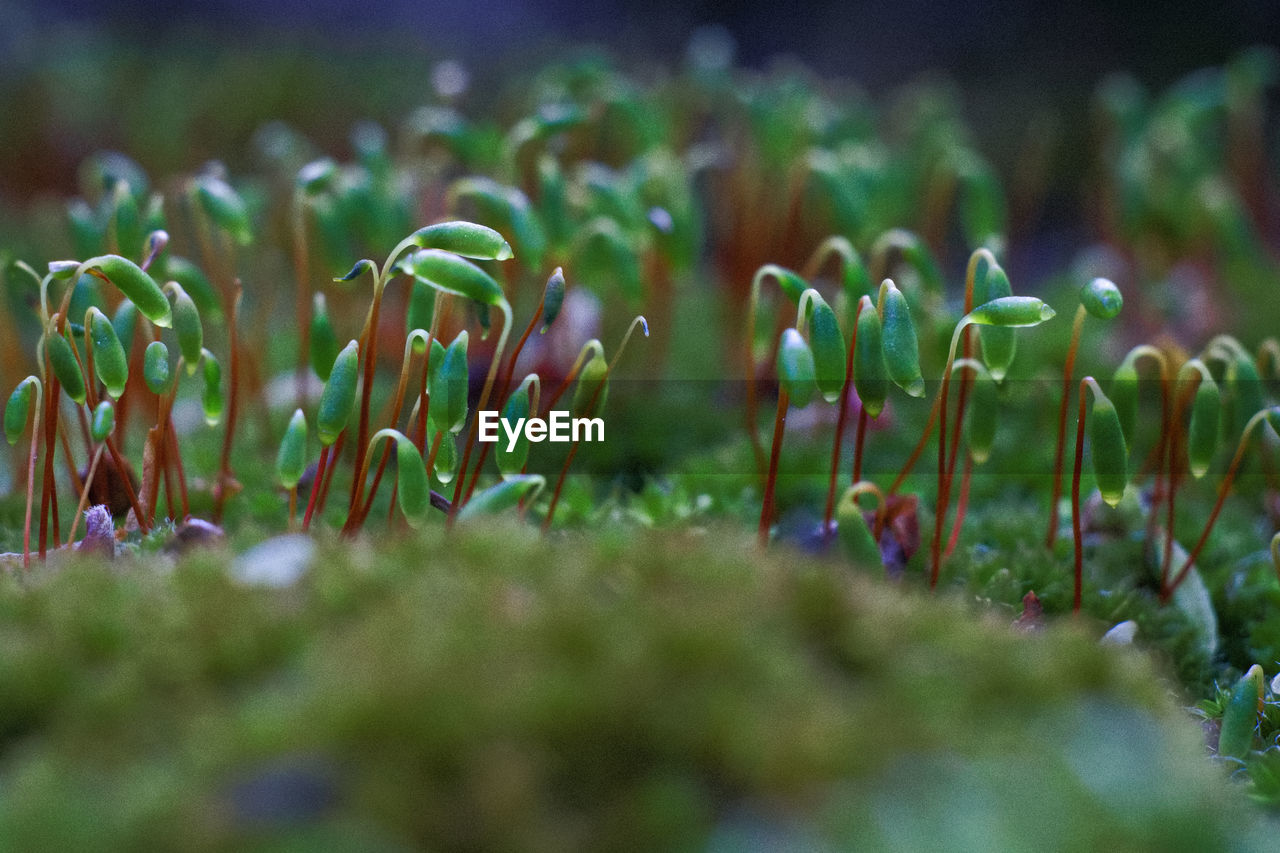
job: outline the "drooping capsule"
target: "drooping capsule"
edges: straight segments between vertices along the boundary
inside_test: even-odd
[[[534,500],[539,492],[545,487],[545,477],[537,474],[518,474],[485,489],[475,495],[462,506],[457,515],[457,522],[462,523],[475,518],[492,515],[514,508],[526,499]]]
[[[185,362],[188,375],[195,374],[203,346],[203,328],[199,312],[195,302],[180,284],[173,281],[170,285],[173,292],[173,326],[178,341],[179,351]]]
[[[496,305],[505,299],[500,286],[490,275],[473,263],[455,254],[437,249],[423,249],[415,252],[406,259],[403,266],[414,277],[442,291],[471,299],[481,304]]]
[[[433,322],[435,301],[438,291],[425,282],[415,278],[411,285],[406,322],[406,330],[411,333],[416,330],[429,331]],[[419,339],[415,339],[414,346],[414,352],[420,355],[425,349],[425,343]]]
[[[316,293],[314,298],[309,340],[309,358],[313,371],[321,381],[327,381],[331,370],[340,350],[338,342],[327,308],[324,293]]]
[[[317,435],[323,445],[328,446],[333,444],[345,428],[354,408],[358,382],[359,344],[352,339],[339,353],[333,364],[318,403],[316,422]]]
[[[252,232],[247,206],[242,198],[226,181],[214,176],[203,176],[196,182],[195,193],[202,210],[217,227],[228,233],[241,245],[248,245],[252,240]]]
[[[39,382],[35,376],[28,376],[19,383],[11,394],[4,412],[4,427],[7,442],[12,446],[17,443],[25,429],[27,421]]]
[[[788,395],[790,405],[799,408],[805,407],[811,400],[816,389],[815,367],[813,354],[808,344],[796,329],[788,327],[783,333],[779,348],[777,360],[777,374],[782,388]]]
[[[926,391],[919,363],[918,339],[908,303],[904,295],[891,280],[886,279],[881,288],[883,311],[881,318],[883,357],[890,379],[910,396],[921,397]]]
[[[295,410],[286,429],[276,458],[276,472],[281,483],[287,490],[296,487],[306,469],[307,421],[301,408]]]
[[[887,369],[884,362],[880,319],[869,297],[863,296],[860,300],[854,358],[854,385],[863,406],[871,418],[878,417],[884,407],[889,387]]]
[[[112,318],[112,324],[126,354],[131,353],[138,312],[136,307],[131,300],[126,298],[121,301]]]
[[[1038,325],[1052,318],[1056,313],[1049,305],[1036,297],[1022,296],[1008,296],[994,299],[977,307],[967,315],[972,323],[982,325],[1012,327],[1026,327]]]
[[[573,417],[584,417],[591,418],[598,417],[602,414],[608,395],[608,363],[597,349],[579,372],[571,409]]]
[[[168,347],[161,341],[152,341],[147,347],[144,354],[144,379],[147,386],[153,393],[159,395],[165,393],[169,388],[171,376]]]
[[[486,226],[462,220],[457,220],[430,225],[415,231],[410,238],[414,244],[420,248],[438,249],[471,258],[487,260],[506,260],[513,257],[512,248],[499,232]]]
[[[967,412],[966,435],[966,443],[970,456],[975,464],[982,464],[988,460],[994,441],[997,424],[997,415],[999,403],[997,386],[993,376],[987,371],[979,370],[971,387],[971,397]]]
[[[558,316],[564,301],[566,289],[566,284],[562,268],[557,267],[548,279],[544,289],[543,302],[543,324],[539,334],[545,333]]]
[[[156,281],[136,264],[126,258],[116,255],[105,255],[85,261],[83,265],[86,269],[96,269],[137,306],[138,310],[154,324],[167,329],[172,324],[172,313],[169,301]]]
[[[1016,333],[1013,329],[1000,326],[983,326],[979,331],[982,359],[996,382],[1002,382],[1016,354]],[[1012,296],[1012,288],[1006,272],[999,266],[986,263],[984,252],[975,279],[975,303],[981,305],[995,299]]]
[[[86,387],[84,378],[70,344],[64,336],[51,329],[46,336],[45,341],[46,351],[53,374],[69,397],[78,404],[83,404],[86,399]]]
[[[90,432],[92,439],[96,442],[102,442],[113,433],[115,422],[114,406],[110,400],[101,400],[93,411],[90,426]]]
[[[1123,434],[1127,443],[1133,442],[1139,398],[1139,374],[1131,359],[1126,358],[1113,374],[1109,395],[1121,424]]]
[[[514,446],[508,449],[510,444],[505,428],[499,434],[495,449],[495,456],[497,467],[505,479],[517,474],[523,469],[527,461],[529,450],[529,440],[523,429],[519,429]],[[501,418],[512,430],[516,430],[521,421],[529,417],[531,403],[529,390],[530,378],[526,378],[506,402],[501,413]],[[536,373],[530,376],[536,380]]]
[[[1089,428],[1093,469],[1100,495],[1109,506],[1117,506],[1121,500],[1126,487],[1128,458],[1125,440],[1119,417],[1113,404],[1106,396],[1098,392],[1095,396]]]
[[[1261,668],[1255,663],[1237,682],[1233,687],[1223,713],[1219,735],[1218,755],[1244,759],[1253,747],[1261,697],[1263,693],[1263,678]]]
[[[215,426],[220,422],[225,402],[225,398],[221,388],[221,368],[220,363],[214,355],[206,349],[202,353],[202,374],[203,380],[202,403],[203,414],[206,422],[209,426]]]
[[[429,357],[429,367],[428,382],[431,399],[429,417],[438,429],[454,433],[461,431],[466,419],[468,402],[469,374],[467,363],[467,351],[470,333],[463,329],[438,358],[438,363]]]
[[[1211,377],[1206,375],[1201,380],[1192,403],[1187,446],[1189,469],[1193,476],[1198,479],[1207,473],[1217,448],[1221,410],[1221,404],[1219,387]]]
[[[408,438],[397,432],[395,436],[397,448],[397,498],[399,507],[411,527],[420,528],[426,521],[430,506],[430,489],[424,460],[415,445]]]
[[[87,332],[92,343],[94,368],[98,380],[102,382],[110,396],[117,399],[124,393],[129,374],[128,358],[110,320],[97,307],[89,309],[86,320]]]
[[[847,355],[844,338],[834,312],[827,303],[819,298],[815,300],[809,320],[810,338],[816,373],[815,378],[819,392],[829,404],[839,400],[845,384]]]
[[[459,460],[455,434],[447,430],[435,433],[440,437],[433,464],[433,472],[438,480],[443,484],[449,484],[453,479],[457,471]]]

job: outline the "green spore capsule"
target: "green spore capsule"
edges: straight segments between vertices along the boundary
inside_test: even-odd
[[[835,313],[826,302],[819,299],[815,301],[809,321],[811,345],[816,372],[815,376],[818,389],[826,402],[833,403],[839,400],[845,384],[847,352]]]
[[[328,381],[331,370],[340,350],[337,338],[328,312],[324,294],[318,292],[314,298],[309,340],[309,359],[313,370],[321,381]]]
[[[220,422],[225,402],[221,387],[221,367],[219,362],[211,352],[205,349],[202,353],[202,374],[203,378],[202,407],[205,420],[209,426],[215,426]]]
[[[1131,444],[1134,436],[1139,398],[1139,375],[1135,366],[1130,359],[1125,359],[1113,374],[1109,395],[1118,416],[1126,442]]]
[[[121,344],[127,355],[132,351],[133,338],[137,323],[138,312],[134,303],[126,298],[122,300],[112,318],[112,325]]]
[[[171,376],[169,360],[169,352],[167,347],[162,341],[154,341],[147,345],[144,355],[144,379],[149,389],[155,394],[160,395],[166,392],[169,388]]]
[[[1123,497],[1127,481],[1127,448],[1119,417],[1112,402],[1100,392],[1096,392],[1089,430],[1093,469],[1101,498],[1110,506],[1117,506]]]
[[[339,353],[331,368],[318,404],[316,433],[324,446],[332,445],[343,431],[354,408],[358,381],[359,345],[352,339]]]
[[[69,342],[60,334],[51,329],[46,337],[46,350],[54,376],[70,398],[78,404],[83,404],[86,399],[86,385],[78,363]]]
[[[982,325],[1009,327],[1013,328],[1035,326],[1052,318],[1057,314],[1048,304],[1037,298],[1025,296],[1009,296],[994,299],[977,307],[967,315],[971,323]]]
[[[180,284],[172,281],[169,285],[173,292],[173,327],[177,337],[179,350],[185,362],[188,375],[195,374],[203,346],[203,329],[197,305]]]
[[[418,450],[408,438],[397,432],[395,436],[397,448],[397,497],[399,506],[410,526],[420,528],[425,524],[430,507],[430,488],[424,460]]]
[[[137,306],[138,310],[154,324],[167,329],[172,324],[172,312],[169,302],[161,288],[151,276],[130,260],[117,255],[105,255],[83,262],[80,267],[86,271],[96,269]]]
[[[1208,471],[1217,447],[1220,418],[1220,392],[1217,384],[1210,376],[1204,376],[1196,391],[1191,410],[1188,438],[1188,455],[1189,469],[1193,476],[1198,479]]]
[[[994,441],[997,426],[998,398],[998,389],[994,378],[989,372],[979,370],[972,386],[966,425],[966,442],[970,456],[974,463],[981,464],[988,460]]]
[[[783,332],[777,359],[777,373],[782,388],[788,395],[790,405],[802,409],[811,401],[816,388],[816,371],[813,354],[808,344],[797,329],[789,327]]]
[[[1118,287],[1111,280],[1104,278],[1095,278],[1081,288],[1080,299],[1089,315],[1106,320],[1112,319],[1120,313],[1123,305],[1123,297]]]
[[[103,442],[114,430],[115,420],[114,407],[111,401],[103,400],[93,409],[90,428],[91,437],[96,442]]]
[[[424,249],[413,253],[403,264],[404,269],[416,278],[444,292],[465,297],[482,304],[495,305],[503,301],[504,297],[501,288],[491,276],[473,263],[452,253],[435,249]]]
[[[225,180],[212,176],[204,176],[198,180],[195,191],[196,197],[202,210],[217,227],[228,233],[241,245],[248,245],[252,240],[252,231],[247,207],[243,199]]]
[[[498,231],[483,225],[460,220],[441,223],[422,228],[414,232],[410,238],[417,247],[442,250],[465,257],[486,260],[506,260],[514,257],[511,247]]]
[[[1255,413],[1265,407],[1262,390],[1261,378],[1254,362],[1246,353],[1239,353],[1235,359],[1231,386],[1234,396],[1235,424],[1243,424]]]
[[[490,516],[514,508],[526,499],[532,501],[545,486],[545,478],[536,474],[524,474],[513,476],[476,494],[459,510],[456,521],[462,522],[481,517]]]
[[[889,386],[888,374],[884,361],[880,318],[869,298],[863,295],[859,303],[854,360],[854,385],[863,406],[870,417],[877,418],[884,408]]]
[[[456,473],[459,462],[459,457],[455,436],[452,432],[445,430],[440,438],[433,464],[433,472],[440,483],[447,485],[452,481]]]
[[[539,334],[544,334],[557,318],[563,305],[566,291],[566,284],[562,268],[557,267],[548,279],[544,289],[543,302],[543,324]]]
[[[1218,755],[1241,759],[1245,758],[1253,748],[1255,731],[1263,688],[1262,684],[1263,678],[1261,668],[1255,664],[1239,680],[1233,687],[1223,713],[1220,729]]]
[[[598,417],[602,414],[608,395],[608,365],[604,357],[596,350],[580,371],[572,403],[572,416],[577,417]]]
[[[6,440],[12,446],[16,444],[24,431],[39,382],[35,376],[28,376],[17,385],[11,394],[7,403],[4,414],[4,425]]]
[[[883,357],[890,379],[912,397],[922,397],[925,392],[925,386],[919,363],[918,339],[906,297],[891,280],[886,279],[881,287],[883,310],[881,320]]]
[[[92,343],[94,367],[98,380],[102,382],[110,396],[117,399],[124,393],[129,374],[128,358],[110,320],[96,308],[90,308],[86,320],[86,327]]]
[[[1012,329],[999,326],[984,326],[979,331],[982,359],[995,382],[1002,382],[1016,354],[1016,332]],[[995,299],[1012,296],[1012,287],[1007,275],[1000,266],[988,264],[984,258],[980,263],[986,272],[975,277],[975,302],[980,305]]]
[[[303,410],[299,408],[294,411],[285,432],[276,459],[276,471],[279,480],[286,490],[295,488],[301,479],[306,467],[307,423]]]
[[[866,569],[880,569],[883,565],[883,560],[879,546],[856,500],[857,492],[852,487],[844,493],[837,507],[837,537],[844,556],[857,566]]]
[[[469,372],[467,362],[467,351],[470,333],[463,329],[438,358],[438,363],[432,366],[429,359],[429,387],[431,398],[429,417],[437,429],[455,433],[460,432],[466,420],[469,388]]]

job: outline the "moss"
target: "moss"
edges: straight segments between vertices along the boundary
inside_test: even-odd
[[[655,533],[541,540],[522,527],[387,542],[324,545],[308,575],[288,589],[247,589],[230,581],[223,552],[196,553],[170,570],[150,556],[106,565],[80,561],[4,582],[0,597],[0,849],[303,849],[735,849],[745,839],[913,850],[911,839],[1004,840],[1007,847],[1116,847],[1225,849],[1252,821],[1200,756],[1192,722],[1173,705],[1143,657],[1100,648],[1081,632],[1063,628],[1028,637],[979,619],[958,602],[906,594],[790,553],[759,557],[737,533]]]

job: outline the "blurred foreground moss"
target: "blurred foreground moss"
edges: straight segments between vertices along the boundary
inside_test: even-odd
[[[200,552],[169,566],[158,557],[46,567],[0,586],[0,850],[107,849],[543,850],[658,849],[1250,849],[1264,827],[1202,755],[1194,725],[1139,654],[1100,647],[1083,632],[1063,627],[1028,636],[980,619],[955,601],[906,594],[852,575],[844,568],[783,552],[761,557],[738,532],[605,532],[596,538],[541,539],[525,528],[502,526],[395,541],[320,544],[302,578],[284,588],[248,587],[233,580],[227,552]]]

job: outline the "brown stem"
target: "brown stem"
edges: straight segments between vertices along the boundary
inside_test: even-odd
[[[577,451],[579,443],[575,441],[571,444],[557,481],[548,510],[542,524],[542,529],[544,533],[550,529],[554,515],[567,475]]]
[[[320,485],[320,492],[317,505],[317,512],[322,512],[326,502],[330,487],[334,478],[334,474],[338,466],[346,436],[345,428],[333,446],[330,462],[323,481]]]
[[[89,488],[88,484],[92,482],[101,458],[105,449],[105,445],[99,445],[93,454],[83,486],[80,490],[80,498],[75,513],[73,514],[71,527],[65,543],[68,547],[74,542],[79,520],[87,505]]]
[[[949,558],[957,546],[960,534],[967,512],[970,491],[973,463],[972,457],[966,456],[962,470],[961,487],[957,502],[956,514],[944,554],[944,560]]]
[[[23,565],[24,571],[29,570],[30,564],[30,542],[31,522],[34,492],[34,474],[39,445],[39,434],[41,413],[39,405],[33,415],[33,423],[27,467],[26,502],[24,521],[23,548]]]
[[[938,424],[939,435],[938,446],[938,493],[935,517],[935,528],[931,548],[930,589],[936,588],[940,573],[943,529],[946,514],[948,510],[950,484],[946,475],[946,458],[947,420],[946,411],[950,380],[951,367],[949,363],[944,371],[941,385]]]
[[[168,445],[173,464],[176,469],[179,487],[182,513],[182,518],[186,520],[190,515],[188,489],[184,465],[171,416],[168,421],[167,433],[168,437]]]
[[[326,444],[322,449],[315,475],[312,482],[308,501],[304,516],[302,529],[305,531],[309,530],[311,518],[316,506],[317,498],[322,485],[331,448]]]
[[[1084,321],[1087,313],[1083,305],[1079,305],[1073,323],[1072,334],[1064,365],[1061,400],[1060,402],[1052,482],[1049,521],[1045,542],[1047,548],[1052,549],[1056,541],[1059,515],[1058,504],[1061,494],[1061,485],[1068,406],[1076,357]]]
[[[774,511],[776,480],[789,402],[789,394],[780,387],[779,392],[769,464],[758,531],[758,543],[761,548],[767,547],[769,539],[769,531]]]
[[[223,440],[219,470],[217,477],[213,515],[213,522],[220,524],[227,499],[228,482],[232,480],[231,457],[239,405],[239,382],[241,365],[238,329],[242,291],[241,282],[237,279],[234,284],[234,294],[229,300],[228,321],[229,343],[229,395],[226,427]]]

